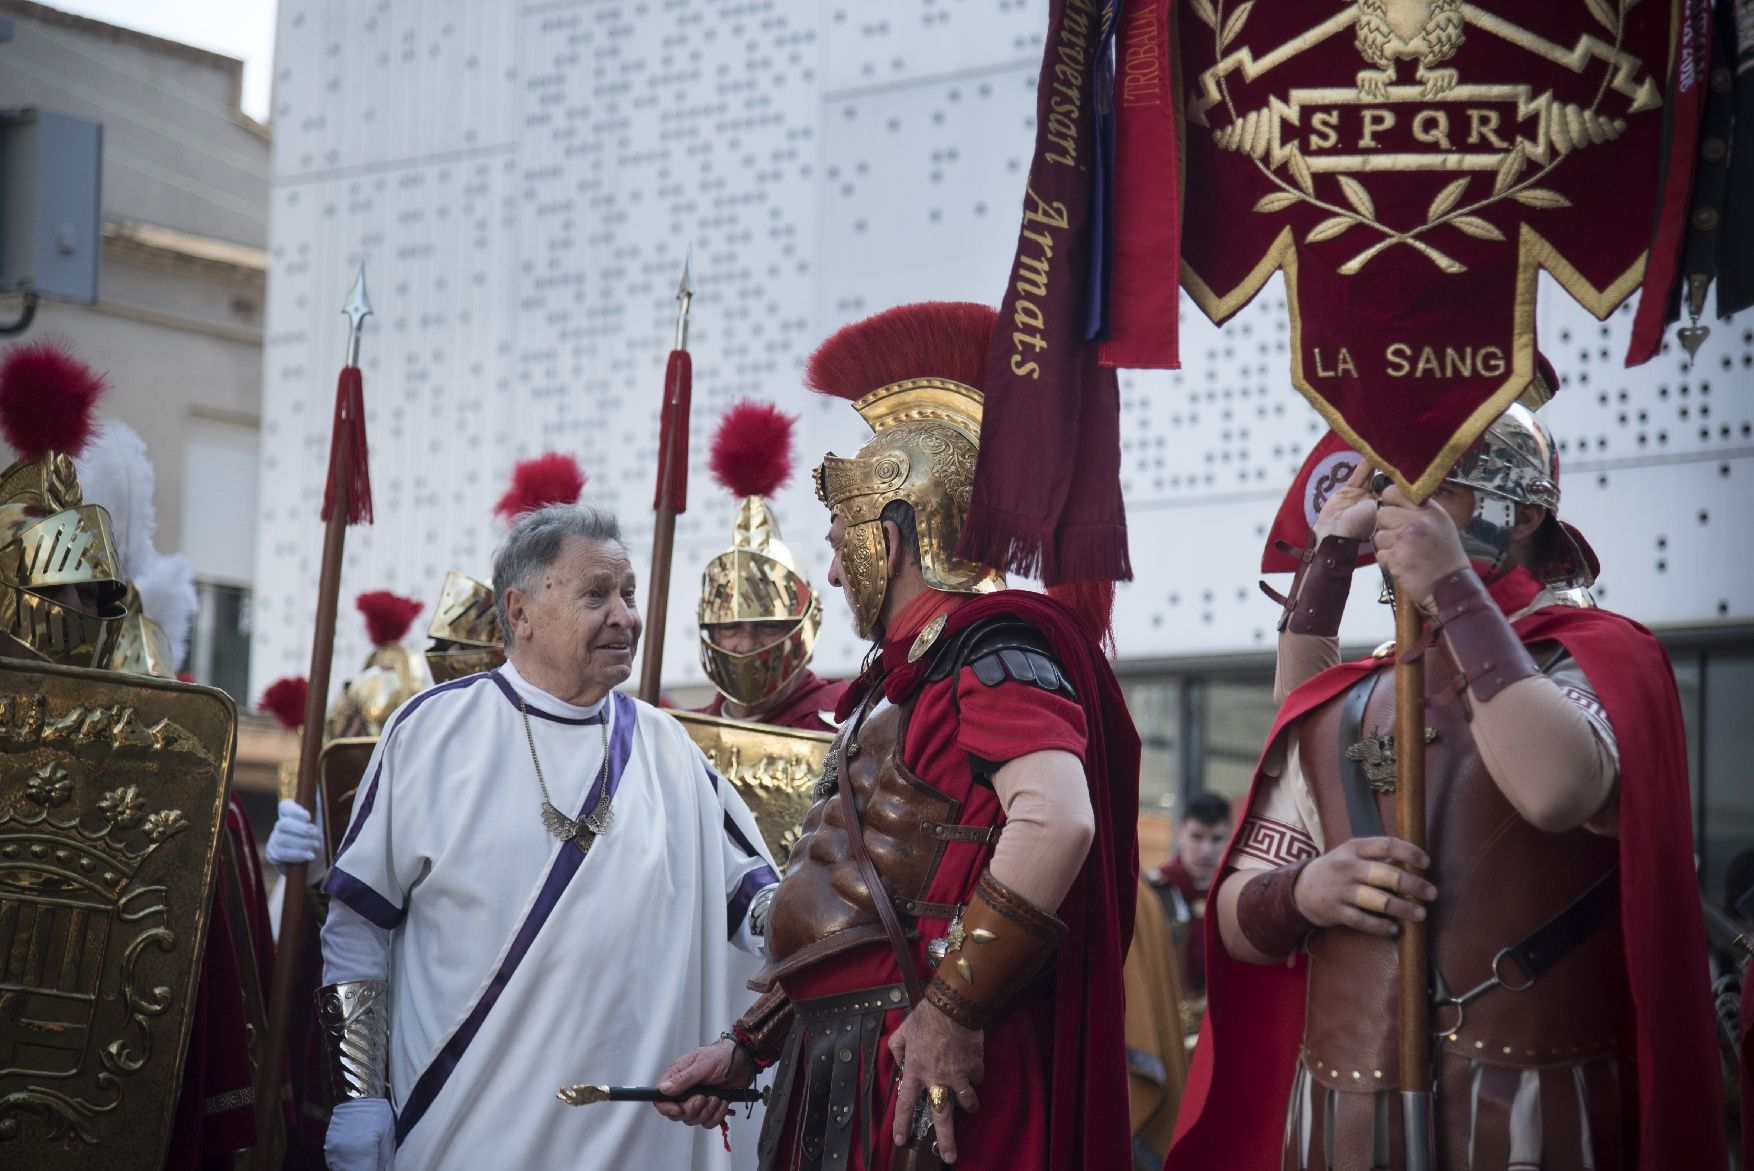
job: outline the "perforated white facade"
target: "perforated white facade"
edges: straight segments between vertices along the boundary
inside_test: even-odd
[[[825,449],[852,450],[861,431],[851,411],[802,392],[797,376],[810,346],[839,324],[905,300],[997,297],[1007,274],[1027,160],[1045,6],[1040,0],[584,0],[281,0],[273,114],[275,150],[253,686],[306,667],[321,533],[317,519],[343,325],[338,308],[362,259],[377,309],[363,346],[378,524],[350,531],[343,597],[382,587],[433,600],[448,568],[486,575],[497,529],[489,514],[514,460],[554,447],[577,453],[591,474],[589,497],[619,512],[641,559],[647,547],[659,392],[682,256],[693,243],[697,294],[690,333],[696,370],[690,508],[679,527],[666,680],[700,682],[692,621],[699,567],[728,536],[732,507],[703,471],[716,417],[739,396],[768,396],[801,415],[799,474],[779,502],[788,537],[822,581],[825,517],[801,474]],[[1754,461],[1754,321],[1719,322],[1692,368],[1672,350],[1641,370],[1622,369],[1629,314],[1599,323],[1548,288],[1540,312],[1542,340],[1565,386],[1546,414],[1565,454],[1564,513],[1588,533],[1605,562],[1602,601],[1656,626],[1754,620],[1754,552],[1746,538]],[[1284,485],[1322,428],[1289,386],[1284,294],[1275,284],[1221,332],[1184,302],[1182,372],[1123,376],[1124,471],[1137,581],[1121,592],[1118,627],[1123,660],[1164,660],[1267,649],[1276,612],[1255,587],[1261,543]],[[828,673],[853,670],[861,651],[833,598],[819,656]],[[337,680],[366,652],[363,629],[346,618],[337,645]],[[1386,611],[1355,603],[1345,634],[1362,641],[1387,630]]]

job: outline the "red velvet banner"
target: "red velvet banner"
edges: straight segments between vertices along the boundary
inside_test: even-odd
[[[1581,0],[1565,3],[1364,0],[1335,9],[1292,0],[1184,0],[1178,23],[1187,130],[1182,282],[1203,312],[1222,323],[1255,296],[1275,271],[1283,270],[1293,333],[1292,380],[1343,438],[1422,499],[1485,426],[1526,388],[1535,369],[1537,274],[1544,269],[1593,314],[1603,318],[1639,286],[1654,211],[1665,81],[1680,0]]]
[[[1111,208],[1115,227],[1109,277],[1108,335],[1098,350],[1103,366],[1178,369],[1178,303],[1181,220],[1179,125],[1172,51],[1173,0],[1128,0],[1117,31],[1114,97],[1116,146]]]

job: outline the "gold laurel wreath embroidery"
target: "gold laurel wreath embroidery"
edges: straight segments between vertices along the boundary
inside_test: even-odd
[[[1361,181],[1344,173],[1336,176],[1349,208],[1316,197],[1312,172],[1295,141],[1284,152],[1290,184],[1267,163],[1276,116],[1266,109],[1239,116],[1225,74],[1217,82],[1231,123],[1213,132],[1220,149],[1244,152],[1279,189],[1260,198],[1252,210],[1267,215],[1301,202],[1331,213],[1306,233],[1306,245],[1332,239],[1356,225],[1374,229],[1384,237],[1342,264],[1337,271],[1352,276],[1383,250],[1401,243],[1417,249],[1448,275],[1466,272],[1466,266],[1419,237],[1446,224],[1475,239],[1504,241],[1504,232],[1477,213],[1507,198],[1536,210],[1557,210],[1571,206],[1571,201],[1559,192],[1536,185],[1576,148],[1615,140],[1626,131],[1626,120],[1601,114],[1597,109],[1605,96],[1611,71],[1605,70],[1589,107],[1555,102],[1548,117],[1547,138],[1554,154],[1533,176],[1518,181],[1529,160],[1520,141],[1507,154],[1497,170],[1490,196],[1458,208],[1471,177],[1464,176],[1445,186],[1432,201],[1423,225],[1402,233],[1377,219],[1374,201]],[[1214,31],[1215,59],[1221,59],[1246,22],[1256,0],[1245,0],[1226,16],[1224,0],[1189,0],[1197,16]],[[1592,16],[1612,33],[1614,50],[1622,46],[1626,16],[1640,0],[1584,0]]]

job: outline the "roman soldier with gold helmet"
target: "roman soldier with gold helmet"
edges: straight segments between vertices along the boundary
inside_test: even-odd
[[[423,608],[419,601],[382,589],[359,594],[355,605],[364,618],[372,647],[359,674],[348,682],[330,709],[326,722],[326,738],[378,736],[396,709],[433,683],[425,657],[410,650],[401,641]]]
[[[981,390],[996,314],[984,305],[939,303],[904,306],[840,330],[810,358],[806,381],[820,391],[849,399],[876,434],[853,458],[826,457],[816,473],[818,496],[830,509],[831,583],[840,587],[873,651],[840,705],[840,726],[788,869],[769,907],[761,997],[726,1039],[677,1058],[658,1088],[690,1096],[659,1111],[684,1122],[717,1125],[726,1106],[705,1087],[747,1084],[760,1065],[779,1065],[757,1157],[763,1169],[932,1167],[939,1159],[1005,1168],[1126,1167],[1130,1161],[1122,1016],[1122,963],[1133,921],[1139,742],[1095,633],[1055,598],[1005,587],[997,572],[954,555],[970,499],[984,404]]]
[[[9,743],[0,763],[0,859],[0,950],[33,956],[0,994],[0,1010],[18,1039],[0,1075],[0,1117],[13,1158],[46,1171],[85,1165],[93,1148],[126,1153],[116,1165],[194,1170],[275,1138],[256,1133],[252,1039],[261,1029],[272,946],[255,847],[242,809],[228,791],[236,709],[221,694],[171,680],[177,651],[142,603],[150,592],[178,636],[187,632],[188,565],[152,550],[152,471],[139,437],[113,421],[95,444],[92,411],[105,381],[57,343],[13,346],[0,364],[0,433],[20,457],[0,474],[0,661],[0,699]],[[149,1000],[99,989],[151,989]],[[117,534],[109,508],[125,521]]]
[[[785,543],[769,499],[790,477],[794,419],[770,404],[744,401],[723,416],[708,461],[716,480],[739,500],[730,547],[710,560],[703,572],[698,617],[701,663],[718,694],[701,712],[750,722],[817,731],[833,731],[833,714],[846,687],[845,682],[818,678],[808,667],[822,620],[821,603],[799,560]]]
[[[1218,871],[1206,921],[1209,1006],[1168,1168],[1316,1166],[1344,1151],[1346,1165],[1401,1167],[1399,1091],[1435,1090],[1434,1167],[1722,1168],[1725,1154],[1692,846],[1686,752],[1672,669],[1659,642],[1632,620],[1584,603],[1599,566],[1580,533],[1560,518],[1559,464],[1551,436],[1526,406],[1512,405],[1466,453],[1427,502],[1417,506],[1393,486],[1376,493],[1363,461],[1318,513],[1280,627],[1277,693],[1284,699],[1238,830]],[[1337,633],[1361,543],[1368,537],[1396,589],[1410,592],[1436,624],[1424,656],[1428,838],[1424,851],[1393,835],[1397,797],[1393,654],[1340,664]],[[1428,922],[1434,1039],[1431,1082],[1403,1087],[1397,1068],[1397,924]]]

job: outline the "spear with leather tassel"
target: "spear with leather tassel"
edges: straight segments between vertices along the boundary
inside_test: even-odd
[[[350,320],[346,356],[337,384],[330,455],[321,518],[325,524],[307,695],[300,751],[296,800],[308,811],[313,811],[333,649],[346,527],[373,521],[362,381],[358,360],[364,319],[373,312],[366,292],[363,264],[341,312]],[[258,1140],[251,1153],[251,1171],[270,1171],[276,1154],[262,1136],[272,1134],[279,1118],[290,1006],[305,928],[307,863],[287,866],[268,1017],[256,1092]]]
[[[659,702],[664,643],[676,517],[685,511],[688,468],[688,428],[691,405],[692,369],[687,344],[688,315],[692,297],[690,249],[676,297],[679,305],[675,344],[667,360],[660,426],[658,471],[654,502],[655,522],[644,629],[646,633],[638,698],[655,706]]]

